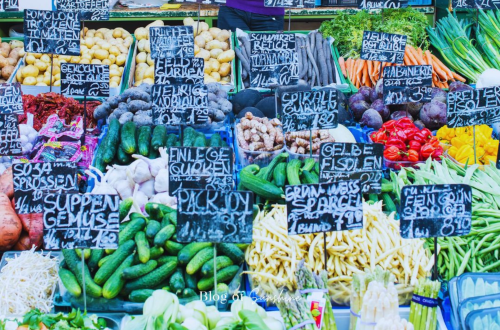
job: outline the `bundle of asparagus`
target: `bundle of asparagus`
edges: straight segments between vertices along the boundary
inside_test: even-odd
[[[281,293],[282,297],[276,303],[282,317],[284,321],[286,329],[318,330],[316,323],[313,318],[311,311],[307,304],[306,300],[302,298],[298,290],[294,295],[289,292],[285,292]]]
[[[393,282],[383,282],[373,281],[369,283],[368,288],[363,298],[363,303],[357,327],[358,330],[374,330],[378,321],[384,318],[390,317],[394,317],[398,315],[398,309],[399,305],[398,300],[398,294]]]
[[[414,330],[435,330],[437,326],[437,300],[441,285],[439,281],[432,281],[428,279],[420,279],[416,286],[411,304],[410,313],[410,321],[414,326]]]
[[[319,275],[313,274],[311,270],[306,267],[304,259],[299,264],[296,274],[299,291],[305,296],[309,306],[313,307],[324,302],[324,308],[319,309],[317,308],[310,309],[312,310],[312,314],[316,322],[316,326],[320,329],[333,330],[337,330],[337,328],[327,287],[327,281],[328,273],[324,270],[321,271]]]

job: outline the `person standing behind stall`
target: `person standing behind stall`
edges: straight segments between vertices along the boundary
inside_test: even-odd
[[[274,7],[264,7],[264,0],[226,0],[226,6],[221,6],[219,10],[217,27],[223,29],[229,29],[234,31],[238,28],[245,31],[282,31],[284,26],[284,8]]]

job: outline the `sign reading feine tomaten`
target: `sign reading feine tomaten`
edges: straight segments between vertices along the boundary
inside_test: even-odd
[[[225,191],[182,189],[177,193],[177,241],[185,243],[192,242],[235,243],[252,243],[253,218],[253,203],[254,197],[252,192],[240,191]]]
[[[155,69],[154,79],[156,84],[204,84],[204,58],[159,58],[155,60],[154,70]]]
[[[79,13],[75,12],[67,12],[25,9],[24,14],[24,47],[27,52],[36,53],[44,53],[64,55],[69,55],[80,56],[80,41],[81,17]]]
[[[283,131],[290,132],[308,130],[325,129],[336,128],[338,125],[338,90],[327,90],[310,91],[292,92],[286,92],[281,94],[281,106]]]
[[[251,87],[270,87],[288,85],[296,85],[299,79],[298,56],[296,49],[296,45],[295,34],[273,33],[250,33],[251,56],[250,57],[250,81]]]
[[[15,156],[21,154],[22,150],[20,139],[18,120],[18,116],[14,114],[10,114],[8,115],[0,115],[0,155],[5,156]]]
[[[194,34],[192,26],[162,26],[160,27],[150,27],[149,32],[151,54],[151,58],[155,59],[160,58],[194,58]]]
[[[72,12],[80,13],[82,20],[98,21],[103,20],[109,20],[109,0],[56,0],[57,11]]]
[[[344,181],[328,183],[295,185],[285,187],[287,209],[288,235],[295,235],[325,232],[349,230],[362,229],[363,225],[363,217],[361,188],[359,179],[358,180]]]
[[[447,93],[447,125],[452,128],[486,124],[484,125],[489,125],[500,122],[500,86],[498,86],[489,88],[451,92]]]
[[[116,195],[78,194],[45,194],[43,199],[44,249],[54,250],[82,248],[109,249],[118,249],[119,215],[120,196]]]
[[[61,63],[61,94],[68,96],[81,96],[104,97],[109,97],[109,66],[107,65]]]
[[[359,180],[361,185],[361,190],[363,194],[372,193],[381,194],[381,184],[383,165],[383,144],[347,143],[321,143],[319,163],[320,165],[320,174],[319,178],[322,183],[350,180]]]
[[[22,99],[22,94],[21,87],[20,83],[2,83],[0,86],[0,114],[24,114]]]
[[[199,147],[171,147],[169,150],[169,161],[168,165],[169,175],[169,191],[171,196],[176,196],[179,189],[196,189],[219,190],[223,191],[228,190],[232,190],[234,185],[233,178],[233,153],[231,148],[219,148],[211,147],[207,148]]]
[[[444,185],[415,185],[402,187],[401,196],[400,231],[402,237],[408,239],[419,238],[458,236],[468,235],[471,229],[472,199],[472,191],[470,185],[460,184],[446,184]]]
[[[407,40],[407,36],[403,35],[384,33],[369,31],[364,31],[363,35],[361,53],[360,57],[364,60],[376,61],[400,64],[403,63],[406,44]]]
[[[389,105],[394,104],[417,103],[428,102],[431,100],[432,82],[432,65],[416,65],[414,66],[389,66],[384,68],[383,73],[383,94],[384,104]]]

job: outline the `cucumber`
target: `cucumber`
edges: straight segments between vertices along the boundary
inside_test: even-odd
[[[160,231],[161,227],[161,223],[155,220],[150,220],[147,225],[145,230],[146,236],[147,238],[152,239],[154,238],[156,234]]]
[[[84,259],[87,260],[90,258],[91,253],[91,249],[83,249]],[[80,260],[81,260],[82,254],[82,249],[75,249],[76,253]]]
[[[121,244],[134,238],[137,232],[143,230],[146,225],[146,219],[143,217],[139,217],[130,221],[128,225],[123,230],[119,232],[119,242],[120,246]]]
[[[104,250],[107,255],[109,255],[115,252],[117,250],[115,249],[106,249]]]
[[[298,159],[294,159],[290,161],[289,162],[286,169],[287,173],[287,177],[288,183],[290,185],[300,185],[301,183],[299,176],[299,171],[301,167],[302,162]]]
[[[105,141],[102,156],[102,160],[106,163],[111,163],[117,152],[117,147],[119,146],[120,136],[120,124],[118,119],[114,118],[109,122],[108,130]]]
[[[104,152],[106,139],[107,136],[106,136],[98,147],[95,153],[94,160],[94,166],[102,172],[105,172],[106,170],[106,164],[103,160],[103,156],[102,158]]]
[[[216,258],[216,267],[217,271],[226,267],[233,265],[233,262],[229,257],[225,256],[219,256],[217,257]],[[206,277],[206,276],[210,276],[214,274],[214,262],[213,258],[204,263],[201,269],[201,274]]]
[[[208,144],[209,147],[222,147],[222,139],[221,137],[217,132],[210,137]]]
[[[129,215],[130,220],[134,220],[140,218],[140,219],[144,219],[147,223],[147,219],[142,213],[134,212],[130,214],[130,217]]]
[[[303,170],[302,172],[302,176],[301,177],[302,179],[301,183],[306,184],[318,184],[319,182],[319,177],[315,174],[307,170]]]
[[[173,260],[177,260],[177,258],[173,256],[163,256],[161,257],[157,260],[157,261],[160,266],[165,264]]]
[[[168,151],[168,148],[172,147],[177,140],[177,136],[174,134],[169,134],[167,137],[166,142],[166,146]]]
[[[94,280],[99,286],[105,283],[117,268],[118,266],[122,264],[127,257],[132,254],[135,248],[135,242],[132,240],[128,240],[119,246],[119,248],[111,255],[110,259],[103,264],[101,268],[96,272]]]
[[[160,258],[164,253],[165,251],[163,247],[159,247],[155,246],[150,249],[150,258],[151,260]]]
[[[64,286],[73,296],[78,297],[82,294],[82,289],[79,284],[75,275],[69,270],[60,267],[59,272],[59,276]]]
[[[262,178],[257,177],[254,173],[260,169],[258,165],[253,164],[246,167],[240,172],[240,179],[243,186],[247,189],[253,191],[257,195],[269,200],[278,200],[284,198],[283,190],[270,182]]]
[[[368,202],[371,202],[371,204],[378,202],[379,198],[378,200],[378,195],[376,194],[368,194]]]
[[[274,180],[277,187],[284,188],[284,187],[286,183],[286,171],[287,163],[280,163],[274,168],[273,175],[273,180]]]
[[[116,156],[118,164],[123,165],[127,165],[131,163],[133,159],[132,159],[131,155],[127,154],[124,150],[120,144],[117,148],[117,151]]]
[[[98,266],[99,268],[102,267],[103,264],[110,259],[112,255],[108,255],[104,257],[98,261]]]
[[[152,203],[150,202],[145,204],[145,210],[149,217],[150,218],[154,220],[161,221],[164,215],[162,209],[158,203]]]
[[[262,174],[262,178],[269,182],[272,180],[273,176],[274,169],[275,169],[277,165],[283,162],[288,158],[289,154],[285,152],[278,155],[270,162],[268,166],[265,167],[265,169],[261,169],[259,172],[260,175],[262,170],[263,171],[265,172]]]
[[[139,128],[138,141],[138,146],[139,154],[140,154],[147,157],[149,153],[150,146],[151,140],[151,133],[152,131],[150,126],[143,126]]]
[[[222,243],[217,245],[219,251],[224,255],[228,257],[232,260],[235,265],[239,265],[243,263],[245,258],[244,252],[235,245],[236,244],[228,243]]]
[[[115,298],[119,294],[126,282],[122,275],[123,270],[131,266],[133,262],[134,256],[133,254],[127,257],[115,271],[112,275],[106,282],[103,287],[102,294],[105,299],[111,299]]]
[[[76,277],[80,286],[83,286],[83,282],[81,282],[81,269],[78,269],[77,264],[80,260],[77,255],[75,251],[76,250],[63,249],[62,252],[64,259],[65,262],[68,268]]]
[[[164,246],[167,240],[168,240],[174,235],[176,228],[175,226],[170,224],[163,228],[155,235],[154,240],[154,245],[159,246]]]
[[[214,251],[213,247],[207,247],[198,252],[189,262],[186,267],[186,272],[191,275],[196,273],[207,261],[213,259],[214,257]]]
[[[192,242],[182,248],[178,255],[178,259],[180,264],[183,265],[187,265],[190,261],[197,253],[203,249],[208,247],[212,247],[212,243],[200,242]]]
[[[192,297],[197,296],[197,293],[195,291],[196,287],[195,289],[191,288],[185,288],[182,293],[182,298],[188,298]]]
[[[126,217],[129,213],[133,205],[133,199],[134,198],[130,197],[121,202],[119,206],[119,220],[121,221],[126,218]]]
[[[183,132],[183,137],[182,146],[187,147],[192,147],[197,136],[197,132],[191,127],[186,127]]]
[[[151,141],[151,145],[152,149],[157,150],[161,147],[162,147],[166,144],[166,140],[167,132],[166,127],[162,125],[157,125],[154,129]]]
[[[306,158],[304,161],[304,165],[302,166],[301,171],[303,171],[305,170],[309,172],[312,172],[316,163],[315,159],[313,158]]]
[[[149,159],[156,159],[160,157],[160,155],[159,151],[152,148],[150,148],[148,156]]]
[[[131,292],[129,296],[129,300],[132,302],[136,302],[140,303],[144,302],[153,294],[155,290],[149,289],[143,289],[139,290],[135,290]]]
[[[236,265],[226,267],[219,272],[217,272],[217,279],[218,283],[226,282],[232,280],[239,270],[240,267]],[[214,278],[215,277],[211,276],[209,277],[203,278],[198,282],[197,287],[200,291],[208,291],[213,289],[214,287]]]
[[[91,272],[95,271],[98,267],[98,263],[104,256],[105,251],[102,249],[94,249],[91,251],[91,255],[88,261],[88,266]]]
[[[171,223],[175,226],[177,226],[177,212],[171,212],[169,215],[169,219],[170,223]]]
[[[320,171],[320,169],[319,162],[316,162],[314,166],[314,171],[319,177]]]
[[[125,291],[128,292],[139,289],[144,289],[153,288],[160,283],[168,278],[176,270],[178,263],[176,260],[172,260],[163,265],[159,267],[153,271],[125,285]]]
[[[183,275],[183,269],[179,267],[172,275],[170,278],[169,285],[172,291],[179,295],[185,288],[186,287]]]
[[[194,140],[193,147],[206,147],[206,140],[205,136],[200,135]]]
[[[101,297],[102,295],[102,287],[95,283],[95,282],[92,278],[92,276],[86,264],[78,261],[77,266],[79,270],[78,274],[75,274],[77,281],[79,277],[81,282],[82,280],[82,266],[85,276],[85,286],[86,294],[92,297],[97,298]]]
[[[158,262],[155,260],[151,260],[146,263],[127,267],[127,268],[123,269],[121,274],[124,279],[129,280],[135,279],[145,275],[153,271],[158,266]]]
[[[187,288],[191,288],[189,289],[196,290],[197,288],[197,284],[198,280],[197,279],[197,275],[195,274],[190,275],[185,272],[184,273],[184,279],[186,287]]]
[[[137,252],[140,262],[145,263],[149,261],[150,257],[150,251],[149,244],[146,238],[146,234],[142,231],[140,231],[136,233],[135,237],[135,241],[137,248]]]
[[[183,244],[175,242],[171,240],[167,240],[167,241],[165,244],[165,250],[166,254],[173,256],[177,256],[184,246]]]
[[[122,127],[121,132],[121,148],[122,146],[124,152],[128,154],[132,154],[136,153],[137,148],[136,137],[136,126],[134,122],[130,121],[125,123]]]

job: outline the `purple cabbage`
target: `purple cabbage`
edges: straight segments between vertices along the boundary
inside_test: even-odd
[[[381,115],[376,110],[372,109],[369,109],[364,112],[360,121],[361,124],[366,126],[375,130],[377,130],[381,128],[383,124],[383,121]]]
[[[431,102],[424,105],[420,113],[420,119],[428,129],[433,130],[438,129],[447,124],[447,113],[446,104],[442,102],[436,100],[432,100]]]
[[[451,92],[455,92],[468,90],[472,90],[474,89],[470,86],[463,83],[459,81],[453,81],[449,86],[449,91]]]
[[[447,93],[441,89],[433,86],[431,94],[431,99],[434,100],[440,101],[445,103],[447,99]]]
[[[369,101],[370,100],[370,96],[372,89],[372,88],[365,86],[363,86],[359,88],[358,93],[362,95],[363,95],[365,101]]]
[[[356,93],[349,97],[348,102],[349,107],[352,107],[352,105],[354,102],[361,101],[367,101],[361,93]]]

